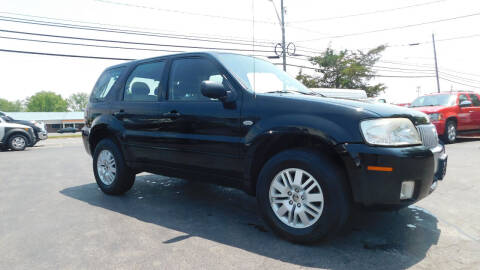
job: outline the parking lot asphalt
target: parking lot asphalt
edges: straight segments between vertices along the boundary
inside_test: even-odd
[[[310,246],[295,245],[276,237],[257,215],[255,198],[235,189],[147,174],[138,175],[133,189],[121,197],[104,195],[95,184],[90,156],[86,154],[79,138],[66,138],[45,141],[23,152],[0,152],[0,269],[265,269],[286,269],[309,268],[344,269],[480,269],[480,140],[465,139],[456,144],[447,146],[449,162],[447,175],[433,194],[411,207],[395,212],[357,212],[352,219],[351,229],[329,241]]]

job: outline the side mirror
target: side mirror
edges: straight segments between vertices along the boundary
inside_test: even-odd
[[[229,90],[225,89],[225,88],[221,83],[210,81],[207,80],[202,82],[200,87],[201,93],[205,96],[209,98],[218,99],[222,101],[223,102],[230,102],[234,100],[234,94]]]
[[[472,102],[468,100],[465,100],[461,102],[459,106],[462,107],[470,107],[472,106]]]

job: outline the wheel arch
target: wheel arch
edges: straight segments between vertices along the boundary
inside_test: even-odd
[[[320,154],[328,156],[333,161],[341,167],[345,172],[350,192],[352,192],[350,181],[348,177],[347,168],[340,154],[336,148],[337,143],[324,137],[311,134],[290,132],[282,132],[272,135],[265,135],[258,139],[250,150],[250,158],[247,159],[247,167],[245,171],[245,176],[248,185],[247,192],[252,195],[256,195],[256,185],[258,178],[258,176],[265,163],[277,154],[288,149],[301,148],[312,149]]]
[[[29,133],[22,129],[14,128],[16,129],[12,129],[6,132],[4,138],[5,138],[5,142],[8,143],[11,137],[17,134],[19,134],[25,136],[27,140],[27,145],[29,145],[34,141],[32,141],[33,139]]]
[[[445,121],[446,124],[448,121],[454,121],[457,126],[458,124],[458,120],[456,116],[448,116]]]
[[[117,132],[111,128],[106,123],[102,123],[94,126],[90,131],[90,133],[88,139],[89,146],[93,155],[97,144],[102,140],[106,138],[112,139],[119,147],[122,151],[122,148],[119,140],[117,137]]]

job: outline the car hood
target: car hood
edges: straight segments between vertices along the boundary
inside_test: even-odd
[[[8,122],[6,123],[1,124],[5,126],[5,127],[14,128],[22,128],[20,129],[30,128],[29,126],[17,123]]]
[[[32,128],[36,131],[40,131],[42,129],[38,127],[34,124],[28,121],[24,120],[14,120],[10,123],[15,123],[31,127]]]
[[[277,95],[286,98],[298,100],[303,100],[312,102],[316,102],[320,104],[324,103],[356,109],[359,112],[364,111],[367,117],[375,116],[379,118],[398,117],[403,117],[408,118],[416,125],[429,123],[427,115],[420,111],[394,105],[379,103],[371,103],[353,100],[315,96],[296,94],[280,93],[271,95]],[[267,95],[271,94],[264,94]]]
[[[412,107],[412,109],[420,111],[427,114],[437,113],[446,108],[445,106],[426,106],[422,107]]]

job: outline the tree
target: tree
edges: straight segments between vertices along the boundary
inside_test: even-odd
[[[59,95],[53,92],[47,91],[41,91],[32,96],[27,99],[27,111],[32,112],[67,112],[67,101],[65,100]]]
[[[80,92],[78,93],[72,94],[67,100],[69,110],[72,111],[84,111],[88,103],[88,95],[89,94]]]
[[[355,52],[354,51],[344,50],[337,52],[328,47],[320,56],[313,57],[308,60],[316,67],[315,71],[321,75],[307,75],[303,74],[301,69],[296,78],[309,88],[337,88],[364,89],[369,97],[375,96],[386,89],[386,86],[382,84],[370,85],[368,84],[371,79],[375,77],[375,72],[372,67],[380,58],[381,52],[385,50],[386,46],[382,45],[366,52],[359,50]]]
[[[0,111],[11,112],[18,112],[23,111],[23,105],[21,101],[20,100],[14,101],[16,102],[11,102],[5,99],[1,99],[0,97]]]

